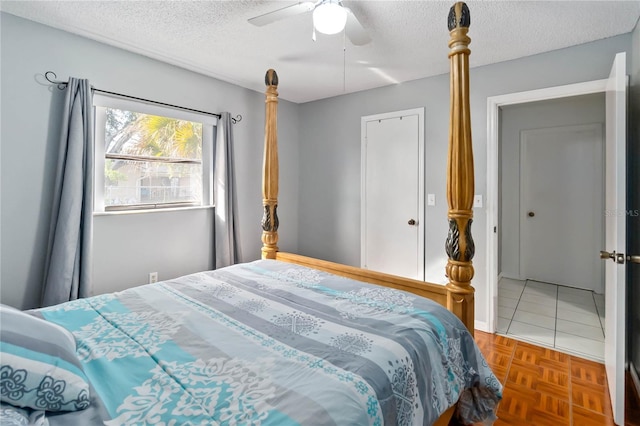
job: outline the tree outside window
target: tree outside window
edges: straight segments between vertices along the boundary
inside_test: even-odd
[[[104,204],[106,210],[164,205],[200,205],[202,200],[202,143],[203,127],[202,123],[105,107],[105,173]]]

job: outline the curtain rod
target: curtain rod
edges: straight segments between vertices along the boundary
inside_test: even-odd
[[[197,113],[215,116],[221,119],[221,114],[208,112],[175,105],[132,96],[109,91],[98,89],[92,87],[93,91],[117,96],[140,101],[151,103],[158,105],[170,107]],[[62,81],[58,81],[56,73],[52,71],[48,71],[43,75],[47,81],[58,86],[58,88],[62,90],[69,83]],[[234,125],[242,120],[242,117],[239,113],[237,116],[230,119]],[[50,75],[54,76],[52,79]]]

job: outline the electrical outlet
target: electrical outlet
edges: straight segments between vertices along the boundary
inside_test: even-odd
[[[482,195],[475,195],[474,198],[473,207],[483,208],[483,204]]]
[[[156,283],[158,280],[158,272],[150,272],[149,275],[149,283]]]
[[[427,205],[430,206],[434,206],[436,205],[435,194],[427,194]]]

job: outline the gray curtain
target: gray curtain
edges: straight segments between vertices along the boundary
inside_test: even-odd
[[[214,155],[214,192],[215,214],[215,269],[238,263],[238,241],[236,225],[236,215],[237,207],[234,171],[232,124],[230,113],[224,112],[218,122],[217,129],[216,145]]]
[[[94,156],[94,127],[91,86],[87,80],[70,78],[66,88],[64,108],[62,115],[61,135],[53,196],[53,202],[42,296],[42,306],[48,306],[91,295],[91,254]]]

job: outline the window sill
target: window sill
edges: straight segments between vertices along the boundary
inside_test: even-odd
[[[147,209],[126,210],[112,211],[97,211],[93,212],[93,217],[100,216],[116,216],[120,215],[143,214],[154,213],[171,212],[184,211],[201,210],[212,209],[216,206],[210,205],[204,206],[178,207],[159,208]]]

